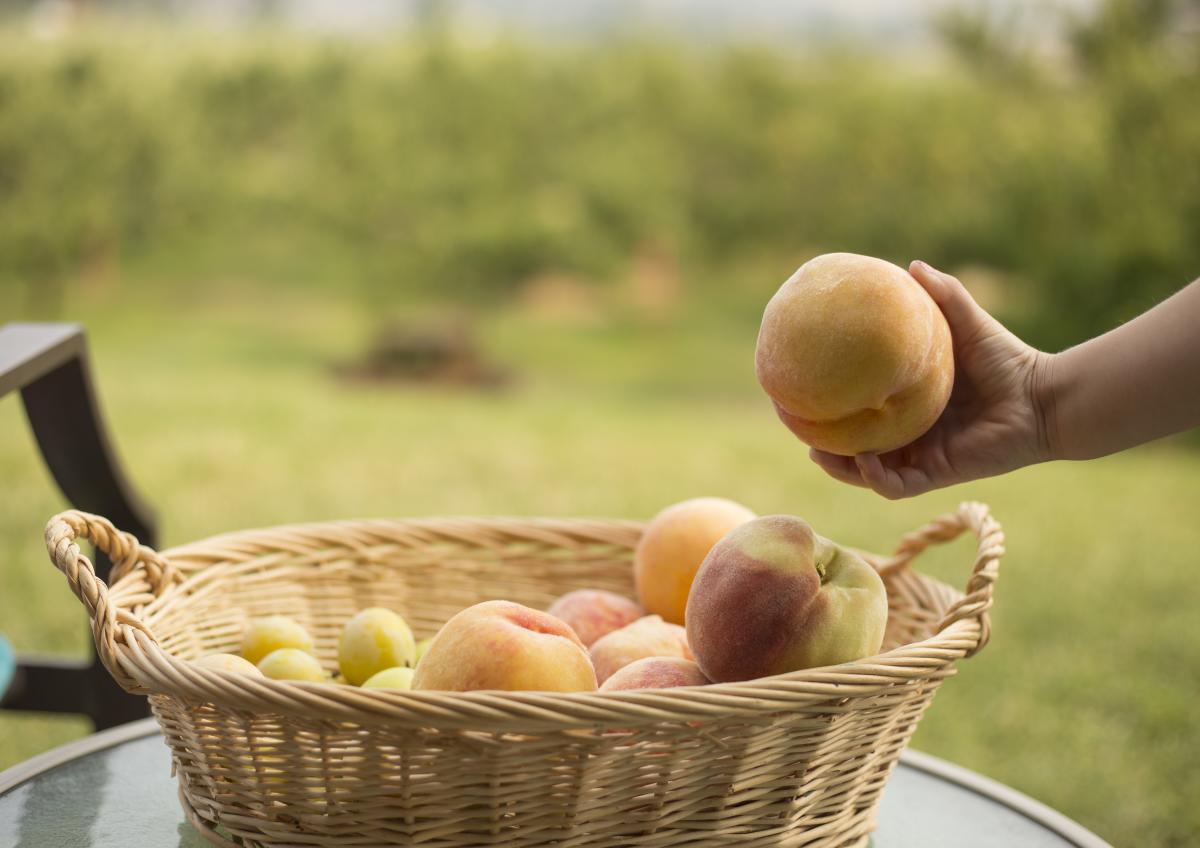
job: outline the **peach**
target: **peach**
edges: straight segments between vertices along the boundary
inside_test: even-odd
[[[877,572],[859,556],[814,533],[808,523],[794,516],[766,516],[738,527],[714,546],[697,575],[687,608],[687,635],[698,666],[711,680],[721,682],[752,679],[813,667],[849,662],[876,653],[880,648],[888,613],[886,590]]]
[[[569,592],[555,601],[548,610],[549,614],[554,615],[572,627],[584,645],[589,648],[597,639],[646,615],[646,611],[638,603],[611,591],[584,589]]]
[[[360,685],[377,672],[396,666],[409,665],[415,662],[416,649],[412,631],[401,616],[383,607],[372,607],[361,610],[346,623],[340,635],[338,646],[338,659],[341,672],[349,684]]]
[[[329,677],[317,659],[310,654],[295,648],[282,648],[272,652],[260,660],[257,667],[264,676],[277,680],[290,680],[314,682],[327,682]]]
[[[254,619],[249,622],[243,636],[241,656],[250,662],[256,664],[268,654],[282,648],[295,648],[310,654],[314,652],[313,640],[304,627],[292,619],[282,615],[274,615]]]
[[[714,497],[703,497],[683,501],[663,509],[649,522],[635,549],[634,572],[638,598],[648,613],[658,615],[668,622],[683,625],[687,599],[696,571],[712,546],[731,529],[756,517],[751,510],[733,501]]]
[[[413,684],[413,689],[462,691],[479,690],[542,691],[595,691],[597,684],[594,669],[585,647],[571,628],[555,616],[510,601],[496,600],[477,604],[458,613],[445,624],[418,663]]]
[[[411,689],[415,672],[412,668],[404,666],[385,669],[373,675],[361,685],[363,689],[381,689],[404,690]]]
[[[196,665],[206,668],[235,673],[247,674],[253,676],[262,676],[262,674],[254,664],[240,656],[227,653],[215,653],[203,657],[195,661]]]
[[[644,617],[599,639],[591,648],[591,656],[599,683],[604,684],[614,673],[637,660],[649,657],[676,657],[692,659],[684,627],[666,622],[658,615]]]
[[[695,662],[679,657],[646,657],[628,664],[611,675],[600,688],[601,691],[666,688],[707,685],[711,682],[700,670]]]
[[[831,253],[811,259],[790,277],[766,305],[756,348],[756,375],[784,424],[803,441],[823,451],[850,456],[863,452],[885,452],[907,445],[927,431],[944,411],[955,378],[950,329],[942,312],[924,288],[903,269],[880,259],[846,253]]]

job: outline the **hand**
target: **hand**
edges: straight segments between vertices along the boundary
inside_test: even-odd
[[[849,458],[811,449],[810,457],[830,475],[846,483],[866,487],[890,499],[908,497],[953,484],[994,475],[1050,458],[1045,396],[1053,358],[1025,344],[980,307],[957,279],[916,260],[909,266],[910,273],[926,289],[946,317],[952,336],[956,374],[947,408],[928,432],[907,446],[884,454],[865,453]]]

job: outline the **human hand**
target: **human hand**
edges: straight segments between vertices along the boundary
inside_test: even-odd
[[[1049,373],[1054,358],[1023,343],[976,303],[960,281],[919,261],[912,262],[908,270],[933,298],[947,319],[952,336],[956,377],[948,405],[930,430],[909,445],[883,454],[865,453],[850,458],[810,449],[811,459],[837,480],[871,489],[889,499],[909,497],[949,485],[999,474],[1050,458],[1050,446],[1047,419]]]

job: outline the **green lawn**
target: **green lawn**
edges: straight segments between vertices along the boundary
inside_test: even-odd
[[[89,324],[101,395],[124,460],[161,517],[165,542],[178,543],[234,528],[339,517],[480,514],[647,516],[671,501],[708,492],[738,499],[760,512],[792,512],[807,517],[821,532],[860,547],[887,550],[901,533],[969,498],[987,501],[1007,530],[1009,543],[998,586],[992,643],[946,684],[918,732],[915,746],[1001,780],[1058,808],[1117,845],[1185,846],[1200,837],[1197,705],[1200,701],[1200,596],[1195,589],[1200,537],[1200,454],[1163,444],[1090,464],[1053,464],[895,504],[825,478],[770,412],[749,375],[754,327],[737,321],[566,329],[502,315],[487,324],[487,340],[522,376],[514,390],[498,394],[350,387],[332,380],[328,364],[353,354],[362,338],[361,315],[315,295],[244,295],[229,290],[180,298],[177,292],[133,309],[111,292],[72,301],[73,315]],[[16,398],[0,404],[0,552],[3,557],[0,627],[19,648],[82,653],[87,638],[80,606],[46,558],[41,542],[42,524],[63,504],[37,458]],[[85,732],[82,722],[0,716],[0,768]],[[958,585],[965,581],[971,550],[961,541],[927,560],[928,570]]]

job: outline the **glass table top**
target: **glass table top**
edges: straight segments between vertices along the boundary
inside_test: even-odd
[[[102,733],[45,754],[0,775],[0,848],[128,848],[132,846],[162,846],[166,848],[206,848],[210,844],[185,821],[170,772],[170,754],[151,719]],[[878,828],[871,841],[874,848],[1011,848],[1016,845],[1025,848],[1107,848],[1107,844],[1067,818],[1008,788],[935,758],[910,751],[904,754],[885,790],[878,812]]]

